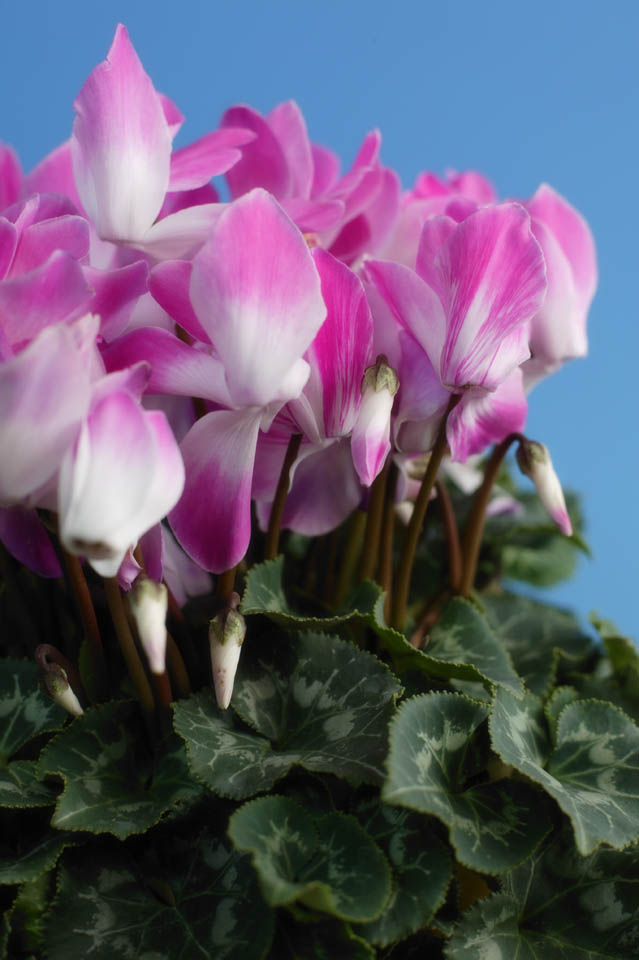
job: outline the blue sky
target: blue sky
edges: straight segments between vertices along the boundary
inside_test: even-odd
[[[350,162],[363,135],[377,125],[384,136],[383,157],[409,186],[419,170],[474,167],[489,175],[503,197],[529,197],[541,181],[549,182],[585,214],[598,246],[600,286],[590,317],[590,355],[539,386],[531,396],[527,434],[548,444],[563,483],[582,492],[593,559],[581,561],[577,577],[552,595],[585,615],[594,608],[635,637],[639,633],[637,544],[639,537],[636,481],[639,465],[637,386],[639,382],[639,322],[636,291],[638,271],[639,70],[635,45],[639,30],[639,4],[631,0],[614,0],[606,6],[593,0],[575,0],[418,2],[268,0],[217,2],[212,0],[42,1],[37,4],[6,4],[3,10],[3,55],[0,61],[0,138],[15,145],[27,170],[70,133],[73,98],[90,69],[106,54],[117,21],[123,21],[156,87],[173,97],[187,117],[180,143],[211,130],[228,104],[246,102],[264,111],[284,99],[295,98],[303,109],[313,139],[330,146]]]

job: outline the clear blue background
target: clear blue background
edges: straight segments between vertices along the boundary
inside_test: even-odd
[[[639,382],[638,264],[639,90],[639,2],[579,0],[416,2],[312,2],[305,0],[187,0],[167,2],[66,0],[12,3],[2,5],[2,56],[0,60],[0,138],[15,145],[27,170],[70,133],[73,98],[87,74],[106,54],[117,21],[124,22],[156,87],[172,97],[188,118],[180,143],[213,129],[226,106],[245,101],[264,111],[285,99],[295,98],[303,108],[312,138],[334,148],[349,164],[364,133],[377,125],[384,136],[383,157],[409,186],[419,170],[475,167],[491,177],[502,197],[531,195],[542,180],[549,182],[586,215],[599,248],[600,287],[590,316],[590,357],[574,362],[531,394],[528,434],[547,443],[563,483],[582,491],[593,560],[582,560],[576,578],[552,594],[584,615],[596,608],[634,637],[639,631],[637,543],[639,539],[637,393]]]

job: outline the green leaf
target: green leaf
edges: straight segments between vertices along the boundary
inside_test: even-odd
[[[0,884],[11,884],[27,882],[35,879],[55,865],[63,849],[74,842],[68,833],[50,832],[43,837],[35,841],[31,838],[24,840],[21,835],[15,838],[15,844],[10,857],[0,859]]]
[[[232,705],[242,719],[257,731],[257,736],[238,728],[231,718],[217,708],[210,693],[203,693],[174,704],[175,728],[186,742],[190,769],[195,777],[220,794],[239,799],[268,789],[293,766],[379,784],[383,778],[383,762],[387,751],[388,723],[401,687],[385,664],[346,641],[309,632],[297,636],[261,636],[253,646],[247,643],[238,669]]]
[[[625,699],[632,700],[634,717],[639,710],[639,651],[636,644],[628,638],[621,635],[610,621],[601,620],[595,616],[591,616],[591,621],[598,631],[604,642],[604,646],[612,669],[612,674],[622,690]]]
[[[578,849],[586,856],[603,841],[618,849],[639,838],[639,730],[621,711],[609,704],[596,701],[574,701],[566,706],[560,714],[557,726],[555,749],[551,748],[541,704],[530,694],[522,701],[518,701],[505,691],[499,689],[495,696],[490,725],[493,747],[503,760],[541,785],[557,802],[571,820]]]
[[[278,938],[275,943],[271,956],[280,960],[375,960],[376,953],[366,941],[354,933],[349,924],[336,919],[330,919],[322,914],[316,923],[307,918],[305,922],[294,922],[291,918],[281,919],[278,931]]]
[[[393,877],[393,887],[390,899],[383,913],[378,919],[358,928],[361,934],[377,946],[385,946],[402,939],[426,926],[443,903],[452,877],[452,864],[449,850],[423,817],[410,811],[398,809],[382,804],[375,803],[358,810],[359,823],[378,844],[390,861]]]
[[[476,731],[489,714],[487,706],[459,694],[429,693],[404,702],[391,725],[391,742],[388,760],[388,775],[382,794],[383,800],[436,816],[447,825],[451,842],[456,849],[459,860],[470,868],[493,874],[507,870],[527,857],[546,834],[550,825],[537,792],[526,784],[506,780],[466,787],[465,761]]]
[[[11,761],[6,767],[0,767],[0,807],[20,808],[41,807],[55,804],[57,792],[37,779],[37,762],[28,760]]]
[[[22,884],[12,906],[10,920],[12,940],[19,943],[20,949],[25,953],[33,954],[42,949],[43,917],[48,905],[50,876],[45,873],[33,880]]]
[[[89,709],[49,743],[40,757],[38,772],[40,777],[56,774],[64,779],[64,789],[58,799],[52,821],[54,827],[72,830],[87,830],[93,833],[111,832],[121,840],[134,833],[142,833],[159,821],[163,814],[176,805],[195,801],[201,795],[201,788],[190,779],[183,744],[176,738],[172,738],[153,764],[144,744],[143,724],[136,704],[128,702],[116,702]]]
[[[25,744],[34,737],[42,733],[59,729],[67,716],[65,711],[39,691],[37,676],[37,668],[34,662],[15,660],[1,660],[0,665],[0,764],[3,764]]]
[[[556,744],[558,719],[564,707],[579,697],[578,692],[574,687],[568,686],[563,686],[555,689],[551,697],[545,705],[544,710],[554,745]]]
[[[287,603],[282,586],[283,556],[252,568],[249,572],[241,609],[245,615],[262,613],[278,624],[292,629],[333,630],[359,624],[369,627],[378,635],[391,655],[397,670],[416,670],[431,676],[447,679],[454,678],[502,685],[516,694],[523,689],[508,656],[476,606],[460,598],[454,598],[445,608],[439,622],[431,633],[427,653],[415,649],[402,634],[387,626],[384,619],[384,595],[378,585],[368,581],[360,585],[347,610],[338,615],[325,618],[308,617],[294,612]]]
[[[265,899],[273,906],[288,906],[296,902],[318,911],[351,921],[368,921],[379,916],[389,898],[391,887],[390,869],[381,851],[353,817],[339,813],[332,813],[314,820],[296,803],[285,797],[271,796],[249,802],[234,813],[229,822],[229,834],[237,849],[251,853]]]
[[[248,857],[241,856],[206,831],[186,841],[174,841],[166,854],[167,868],[159,875],[150,873],[126,858],[124,851],[94,858],[67,857],[61,868],[57,895],[48,917],[46,936],[48,960],[66,960],[89,957],[93,960],[113,960],[117,957],[136,957],[157,960],[189,960],[201,957],[210,960],[260,960],[267,955],[273,932],[273,914],[261,898]]]
[[[521,938],[518,923],[518,904],[513,898],[503,894],[494,894],[489,897],[478,901],[463,917],[456,929],[454,936],[445,948],[445,956],[450,960],[512,960],[536,960],[537,956]],[[539,955],[538,960],[552,960],[551,955]]]
[[[531,691],[541,697],[546,696],[555,679],[560,658],[564,658],[572,669],[576,669],[593,651],[593,641],[584,634],[574,616],[562,610],[540,604],[528,598],[509,593],[482,596],[490,626],[510,655],[516,670]]]

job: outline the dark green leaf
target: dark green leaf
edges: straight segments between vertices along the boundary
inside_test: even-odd
[[[15,660],[0,660],[0,764],[4,763],[26,743],[34,737],[44,732],[57,730],[68,716],[65,711],[39,691],[37,676],[37,668],[34,662]]]
[[[237,728],[232,719],[217,708],[210,694],[205,693],[174,704],[176,730],[185,739],[192,774],[218,793],[240,799],[269,788],[294,765],[374,783],[382,782],[389,719],[401,687],[385,665],[345,640],[309,633],[294,636],[260,637],[252,647],[247,643],[239,667],[232,704],[237,713],[261,735],[253,735]]]
[[[555,679],[560,657],[564,658],[572,669],[576,669],[593,651],[593,641],[584,634],[574,616],[562,610],[540,604],[528,598],[509,593],[503,593],[495,596],[482,596],[490,626],[512,658],[515,668],[531,691],[541,697],[546,696]]]
[[[64,790],[58,799],[52,822],[54,827],[72,830],[87,830],[93,833],[109,832],[122,839],[132,834],[143,832],[156,823],[172,807],[197,800],[202,789],[190,779],[183,744],[173,737],[154,763],[146,751],[141,717],[135,704],[127,702],[107,704],[88,710],[48,744],[41,756],[38,769],[39,776],[57,774],[64,780]]]
[[[573,701],[562,710],[557,725],[555,749],[551,748],[541,704],[529,693],[523,701],[518,701],[505,691],[499,690],[495,695],[490,727],[493,747],[503,760],[543,786],[569,817],[573,826],[578,849],[585,856],[603,842],[619,848],[639,838],[639,730],[621,711],[609,704],[596,701]]]
[[[452,875],[452,864],[449,850],[436,834],[430,823],[421,816],[410,811],[375,803],[361,809],[358,818],[367,833],[378,843],[390,862],[393,876],[393,887],[390,899],[383,913],[377,920],[358,928],[360,933],[377,946],[385,946],[402,939],[426,926],[443,903]]]
[[[309,917],[306,922],[295,922],[290,918],[280,920],[277,938],[271,956],[280,960],[375,960],[376,953],[366,941],[354,933],[349,924],[337,919],[330,919],[324,915],[315,922]]]
[[[272,906],[285,906],[297,902],[314,910],[352,921],[369,921],[380,915],[390,895],[391,879],[388,863],[378,847],[353,817],[336,812],[313,820],[302,807],[285,797],[271,796],[252,801],[234,813],[229,822],[229,834],[237,849],[251,853],[264,896]]]
[[[175,841],[167,857],[167,869],[158,876],[140,869],[138,865],[114,854],[98,858],[69,857],[61,868],[57,896],[49,915],[46,932],[47,960],[66,960],[89,957],[93,960],[113,960],[117,957],[132,957],[159,960],[260,960],[267,955],[273,931],[273,913],[262,901],[248,857],[242,857],[207,832],[188,841]]]
[[[55,803],[57,792],[36,778],[37,762],[27,760],[11,761],[6,767],[0,767],[0,806],[4,807],[23,808],[48,806]]]
[[[55,865],[63,849],[74,842],[68,834],[51,831],[43,838],[35,841],[31,839],[23,840],[22,836],[12,838],[16,844],[13,849],[11,855],[0,860],[0,884],[9,884],[20,883],[33,880]]]
[[[391,726],[391,743],[388,761],[388,776],[381,795],[385,801],[437,816],[448,826],[451,841],[461,862],[473,869],[492,874],[507,870],[527,857],[546,834],[550,825],[537,791],[526,784],[505,780],[466,787],[465,761],[476,731],[488,714],[488,707],[459,694],[431,693],[404,702]]]

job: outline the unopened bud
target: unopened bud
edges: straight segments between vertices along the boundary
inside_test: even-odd
[[[167,636],[166,627],[166,620],[168,604],[168,593],[165,585],[140,574],[128,595],[141,644],[145,652],[152,674],[163,674],[165,670],[165,660]]]
[[[49,662],[45,665],[41,665],[39,676],[41,689],[50,696],[53,701],[73,716],[79,716],[83,714],[83,710],[76,695],[68,681],[66,671],[57,663]]]
[[[389,366],[384,355],[379,355],[375,364],[367,368],[363,376],[361,387],[362,399],[352,433],[351,445],[353,460],[361,482],[369,487],[382,469],[390,449],[390,423],[394,397],[399,387],[399,382],[396,371]]]
[[[532,480],[542,503],[562,533],[566,536],[572,536],[572,528],[560,482],[554,469],[548,449],[544,444],[523,438],[517,449],[516,458],[521,471]]]
[[[221,610],[209,623],[209,638],[212,673],[217,704],[222,709],[227,709],[231,700],[236,672],[240,656],[241,648],[246,632],[246,623],[243,616],[236,610],[240,599],[237,593],[232,593],[227,608]]]
[[[381,354],[377,358],[375,364],[367,368],[364,373],[361,386],[362,395],[371,390],[377,393],[387,390],[393,398],[399,389],[399,380],[396,370],[389,365],[385,355]]]

